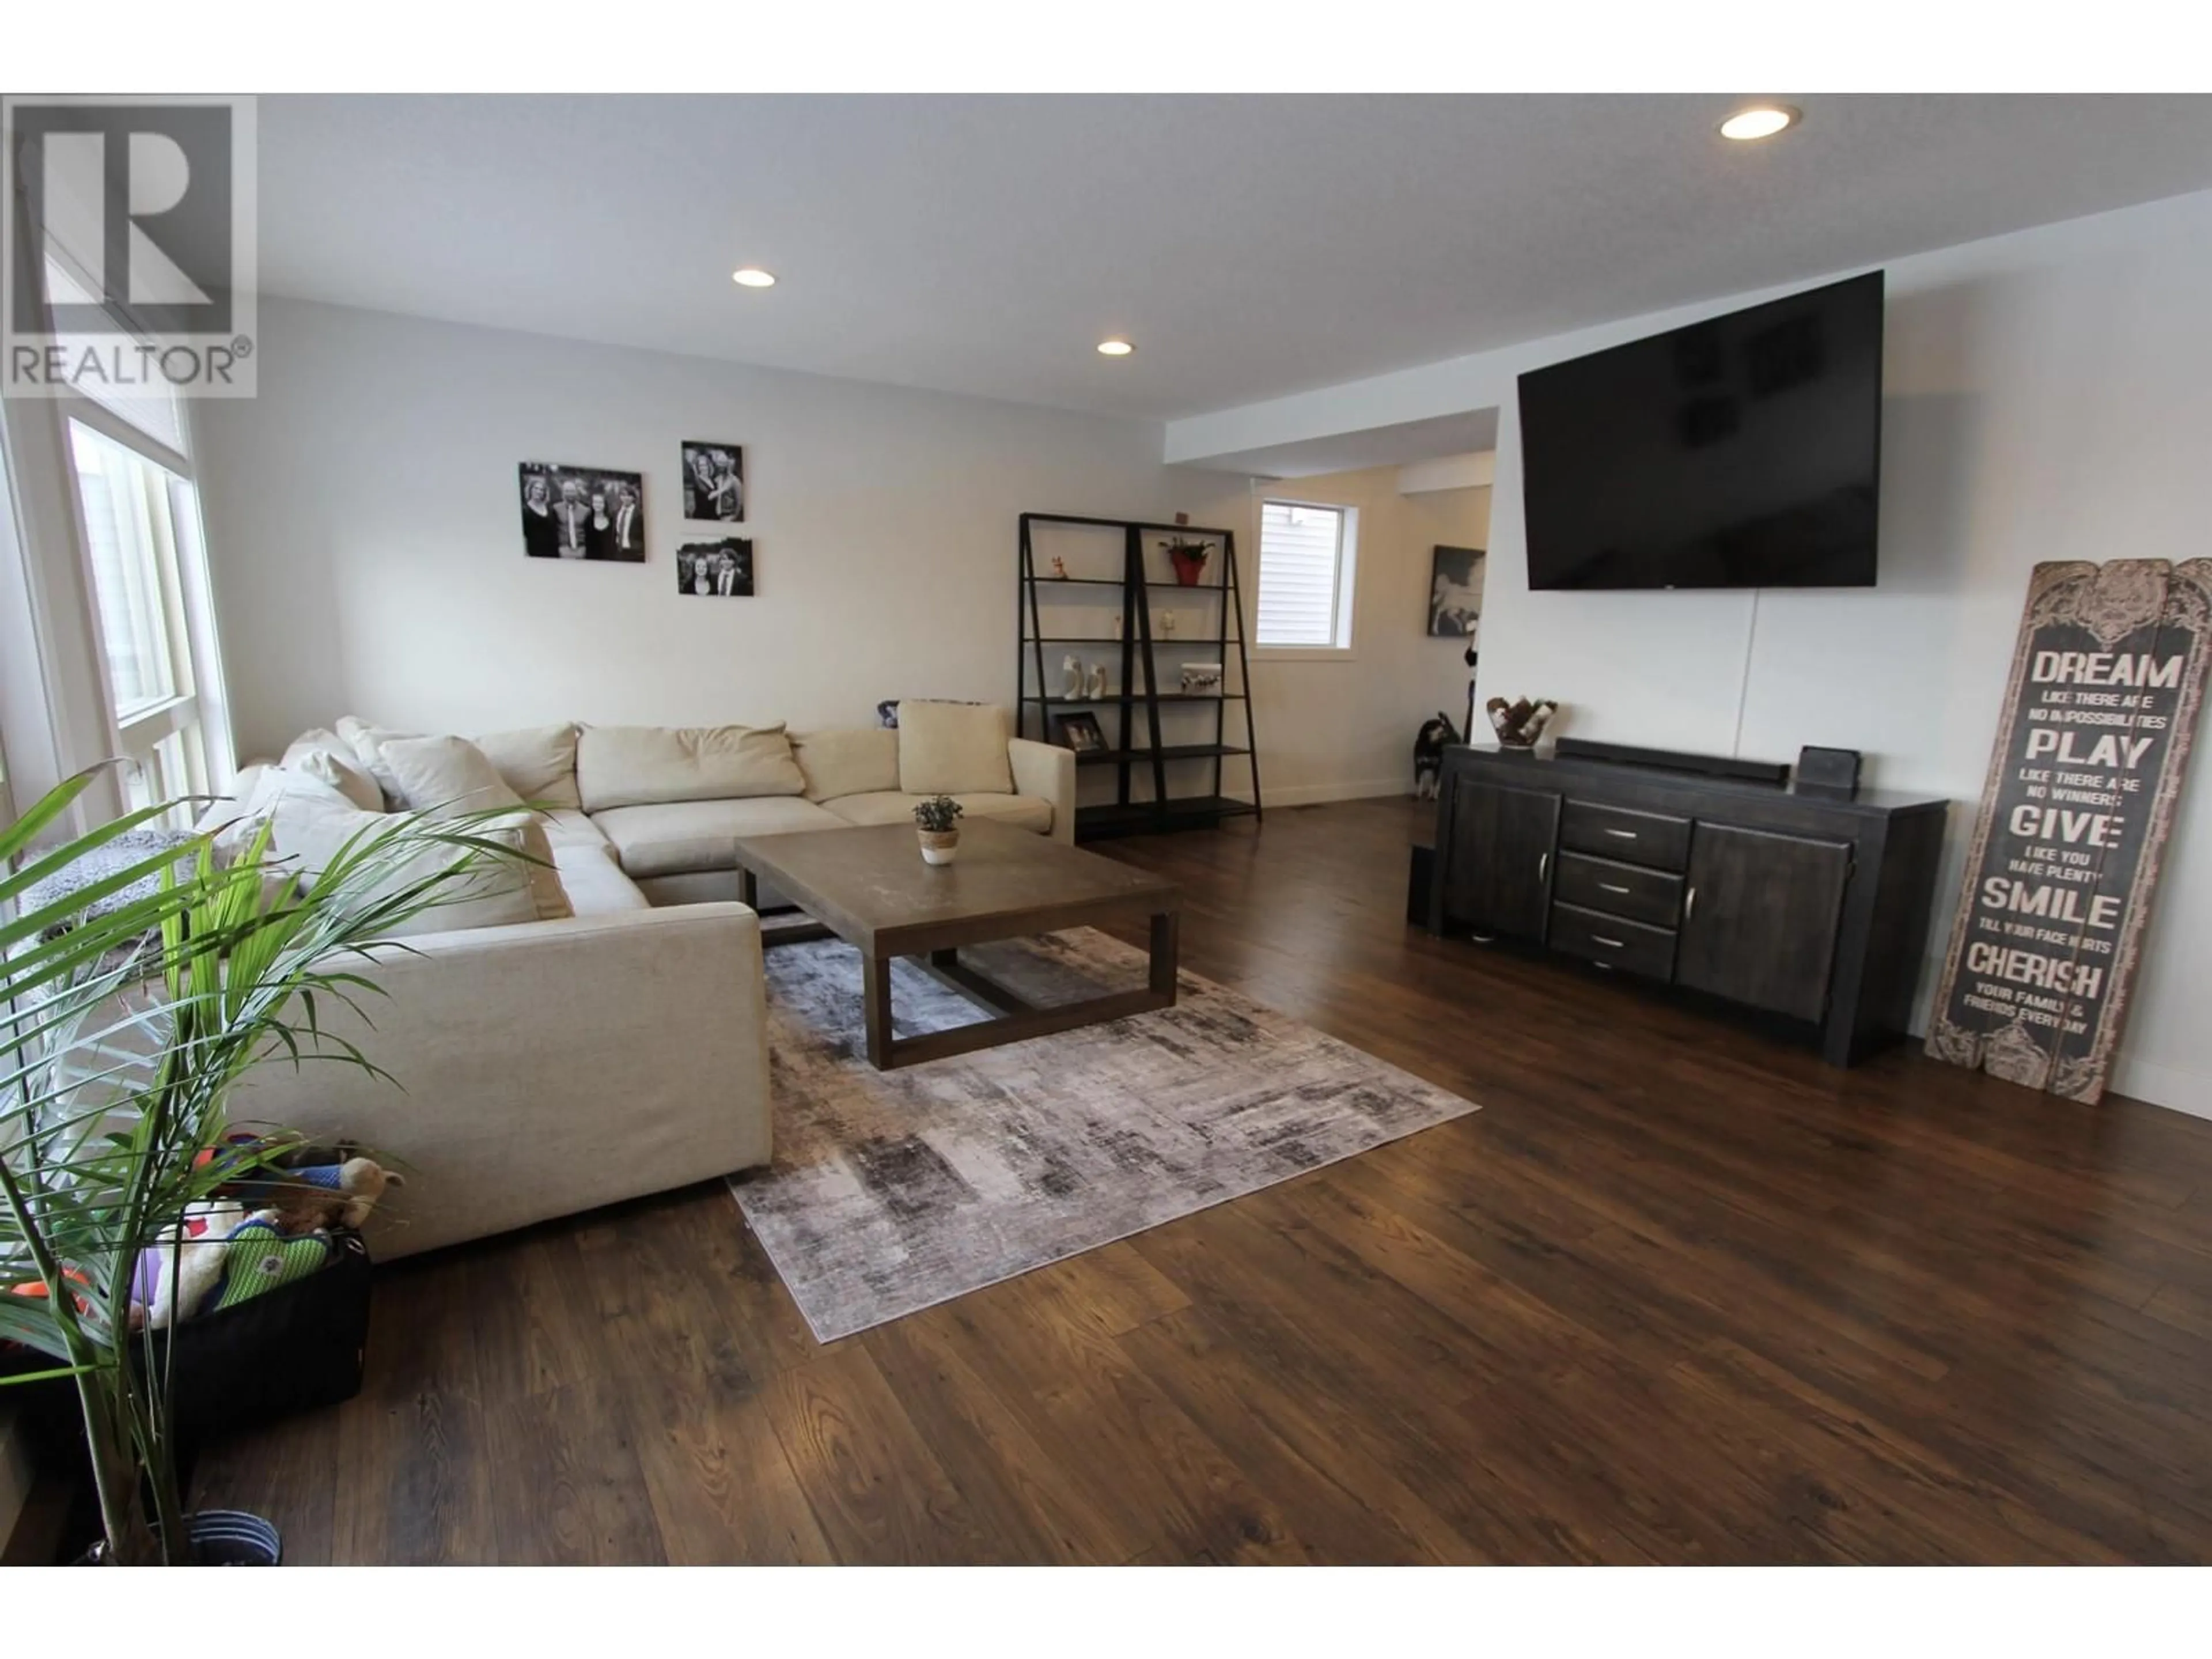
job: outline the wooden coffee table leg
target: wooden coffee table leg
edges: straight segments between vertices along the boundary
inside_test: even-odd
[[[863,952],[861,956],[862,983],[867,1055],[871,1065],[880,1071],[891,1066],[892,1027],[890,1000],[890,958]]]
[[[1149,988],[1155,995],[1164,997],[1168,1006],[1176,1001],[1178,945],[1178,913],[1165,912],[1154,915],[1150,921],[1150,963]]]

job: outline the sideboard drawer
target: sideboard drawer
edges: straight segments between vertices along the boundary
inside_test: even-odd
[[[1683,878],[1662,871],[1574,853],[1563,853],[1559,857],[1553,896],[1563,903],[1664,927],[1674,927],[1680,918]]]
[[[1551,947],[1608,968],[1662,981],[1672,977],[1675,944],[1674,932],[1584,910],[1567,904],[1553,904],[1548,939]]]
[[[1690,819],[1596,804],[1569,798],[1561,815],[1559,841],[1564,848],[1668,870],[1680,871],[1686,866],[1690,835]]]

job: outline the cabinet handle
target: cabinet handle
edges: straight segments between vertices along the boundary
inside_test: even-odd
[[[1698,890],[1692,885],[1686,890],[1684,908],[1684,919],[1686,922],[1693,915]]]
[[[1602,891],[1626,896],[1630,894],[1632,890],[1628,886],[1601,882],[1598,884]]]
[[[1607,827],[1604,832],[1608,836],[1621,839],[1634,840],[1638,838],[1638,833],[1632,830]]]
[[[1594,934],[1590,936],[1594,943],[1607,948],[1617,949],[1626,948],[1623,941]]]
[[[1540,884],[1545,878],[1547,872],[1549,854],[1547,851],[1540,854],[1539,869],[1539,880]]]

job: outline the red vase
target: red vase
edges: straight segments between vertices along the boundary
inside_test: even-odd
[[[1201,549],[1194,553],[1170,548],[1170,554],[1177,582],[1185,587],[1200,586],[1208,557],[1208,550]]]

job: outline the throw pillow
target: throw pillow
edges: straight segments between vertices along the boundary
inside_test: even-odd
[[[1005,711],[996,706],[910,699],[902,701],[898,712],[899,787],[912,795],[1013,793]]]
[[[383,790],[372,774],[329,751],[315,750],[302,756],[297,769],[337,790],[352,804],[364,811],[380,813],[386,809]]]
[[[495,809],[521,810],[526,804],[481,750],[459,737],[395,738],[383,742],[380,752],[407,809],[437,818]]]
[[[387,930],[393,938],[545,920],[544,910],[567,915],[565,898],[557,898],[557,876],[549,893],[538,872],[552,876],[542,827],[531,819],[481,830],[483,837],[545,860],[543,866],[518,859],[501,861],[452,884],[436,905]],[[334,790],[296,774],[289,785],[278,790],[273,803],[273,851],[309,880],[318,878],[356,837],[391,830],[401,821],[390,815],[361,811]],[[384,870],[372,891],[394,892],[461,861],[464,849],[430,844]]]
[[[380,727],[348,714],[336,722],[336,732],[351,748],[359,764],[376,779],[384,794],[386,808],[396,809],[404,803],[404,796],[381,753],[383,743],[392,738],[415,736]]]
[[[638,726],[586,726],[578,741],[577,776],[583,808],[591,813],[625,805],[802,794],[806,785],[783,724],[763,727],[672,728]]]
[[[360,765],[350,745],[334,732],[317,728],[301,735],[288,748],[279,763],[282,768],[307,774],[336,788],[357,807],[366,811],[381,811],[385,804],[381,787],[373,774]]]
[[[576,776],[578,728],[572,723],[501,732],[479,736],[472,740],[508,785],[525,801],[554,809],[578,810],[580,806]]]
[[[195,824],[195,833],[210,834],[219,861],[228,864],[247,848],[272,813],[279,797],[295,790],[305,791],[319,799],[335,795],[349,807],[370,816],[380,816],[381,795],[372,786],[369,793],[376,795],[379,805],[363,809],[330,778],[319,775],[305,766],[252,765],[242,769],[234,781],[228,795],[216,800]]]
[[[805,799],[817,802],[863,793],[896,791],[899,786],[898,738],[895,730],[878,728],[833,729],[792,738],[793,754],[805,780]]]

